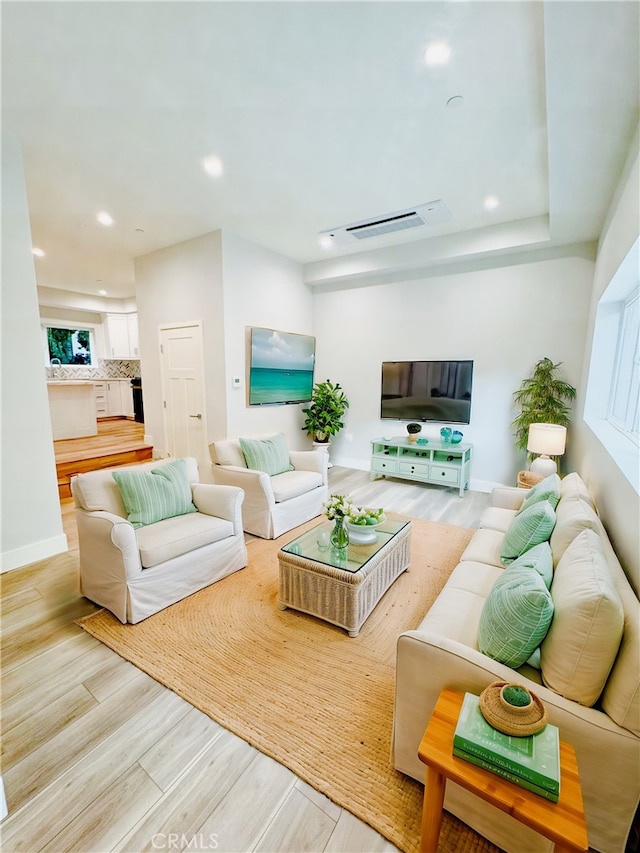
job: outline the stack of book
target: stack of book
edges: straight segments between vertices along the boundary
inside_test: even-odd
[[[540,733],[524,737],[506,735],[494,728],[486,721],[479,708],[478,696],[466,692],[453,739],[453,754],[554,802],[558,801],[560,789],[559,735],[557,727],[548,723]]]

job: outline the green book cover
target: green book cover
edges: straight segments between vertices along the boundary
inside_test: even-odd
[[[555,793],[539,786],[486,760],[453,746],[453,755],[458,757],[499,776],[553,802],[558,802],[559,796],[559,792]]]
[[[479,697],[466,692],[464,698],[453,741],[454,746],[468,754],[477,756],[544,789],[556,794],[559,790],[560,775],[559,746],[559,735],[557,727],[548,723],[540,733],[524,737],[506,735],[491,726],[484,718],[479,707]]]

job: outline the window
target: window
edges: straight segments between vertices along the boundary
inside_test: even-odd
[[[44,330],[45,334],[45,347],[48,365],[54,360],[54,364],[59,363],[54,359],[59,359],[60,365],[85,366],[92,366],[94,362],[94,356],[93,333],[91,329],[85,328],[81,329],[62,326],[45,326]]]
[[[640,298],[637,293],[620,306],[620,323],[616,356],[614,381],[608,415],[610,423],[633,440],[636,444],[640,443],[639,414],[640,386]]]
[[[638,238],[616,272],[600,299],[597,307],[584,410],[585,421],[600,441],[636,491],[640,494],[640,467],[638,463],[640,441],[639,420],[640,358],[639,348],[640,314],[639,300],[640,280],[639,272],[640,242]]]

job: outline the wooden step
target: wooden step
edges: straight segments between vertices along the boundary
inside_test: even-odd
[[[60,498],[71,498],[70,481],[72,476],[90,471],[148,461],[153,458],[153,447],[144,442],[144,426],[124,418],[120,419],[98,420],[98,436],[76,439],[59,440],[54,442],[58,488]]]

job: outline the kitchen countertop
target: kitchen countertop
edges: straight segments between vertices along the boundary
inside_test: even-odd
[[[71,385],[93,385],[96,380],[47,380],[47,385],[62,385],[66,386]]]

